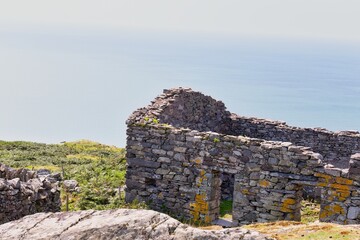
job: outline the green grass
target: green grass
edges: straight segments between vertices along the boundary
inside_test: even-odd
[[[60,144],[47,144],[18,141],[12,142],[0,141],[0,162],[8,166],[15,168],[25,168],[37,170],[43,168],[51,170],[53,172],[64,172],[64,179],[74,179],[78,181],[81,188],[80,193],[69,193],[69,210],[78,210],[95,209],[100,210],[126,207],[129,208],[144,208],[145,206],[139,203],[126,204],[124,200],[124,192],[119,193],[119,187],[122,187],[125,183],[126,162],[124,149],[106,145],[86,140],[72,142],[67,142]],[[62,205],[63,211],[66,207],[65,203],[66,195],[65,191],[61,191]]]
[[[220,207],[220,218],[231,219],[232,219],[232,207],[233,201],[229,200],[223,200],[222,202],[221,200]]]
[[[315,203],[304,200],[301,203],[302,206],[301,211],[301,222],[304,223],[310,223],[315,221],[319,219],[320,208],[320,204],[319,203]]]

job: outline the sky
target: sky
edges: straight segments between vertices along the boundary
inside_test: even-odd
[[[154,0],[112,1],[74,0],[52,1],[44,0],[20,1],[1,1],[0,6],[0,95],[2,114],[0,121],[0,140],[23,140],[55,143],[85,138],[119,146],[125,146],[125,119],[137,108],[145,105],[163,89],[181,85],[199,89],[220,99],[225,99],[230,106],[236,106],[231,102],[238,97],[229,82],[227,89],[221,82],[224,72],[235,79],[231,72],[241,66],[232,63],[240,61],[236,56],[252,56],[246,59],[247,63],[258,56],[268,69],[268,59],[274,51],[281,52],[282,56],[296,56],[300,59],[307,59],[317,50],[324,56],[335,55],[340,66],[342,62],[350,63],[351,70],[357,74],[356,63],[358,59],[350,54],[360,47],[359,13],[360,2],[355,0],[314,0],[310,1],[290,0],[215,1],[211,0]],[[259,105],[259,112],[271,115],[271,111]],[[255,105],[243,104],[242,109],[256,109]],[[261,54],[253,52],[249,53],[246,49],[256,47]],[[206,84],[203,79],[212,79],[213,84]],[[251,65],[245,65],[250,69],[257,65],[256,61]],[[235,72],[241,77],[250,76],[243,73]],[[272,116],[281,118],[284,116],[275,114]],[[344,50],[340,54],[337,46]],[[332,53],[327,53],[327,49],[332,49]],[[345,66],[343,72],[350,70]]]
[[[236,36],[257,36],[281,38],[329,39],[341,41],[360,41],[360,32],[357,25],[360,21],[358,10],[360,6],[360,2],[356,0],[313,0],[309,1],[299,0],[255,0],[251,1],[237,0],[227,0],[223,1],[213,0],[175,0],[171,1],[165,0],[136,0],[132,1],[114,0],[95,1],[91,0],[69,0],[55,1],[41,0],[25,1],[19,0],[15,1],[1,1],[0,6],[0,22],[3,28],[38,28],[46,26],[52,28],[62,28],[117,29],[123,29],[139,31],[178,32],[197,34],[210,34]]]

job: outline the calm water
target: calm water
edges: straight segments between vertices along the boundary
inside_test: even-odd
[[[283,120],[292,125],[307,127],[323,127],[333,130],[360,130],[360,47],[354,46],[292,42],[215,39],[201,37],[157,36],[129,34],[87,33],[37,31],[39,32],[0,32],[0,67],[0,97],[2,112],[0,120],[0,138],[7,140],[26,140],[46,142],[56,142],[86,138],[123,147],[125,143],[125,120],[132,111],[139,107],[146,105],[165,88],[180,86],[190,87],[223,101],[230,111],[241,115]]]

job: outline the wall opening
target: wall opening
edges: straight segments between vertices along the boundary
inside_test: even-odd
[[[234,174],[225,173],[225,172],[221,174],[221,182],[222,180],[221,187],[221,200],[231,200],[231,202],[233,198],[234,186],[235,178]]]
[[[311,223],[319,220],[320,209],[321,197],[321,188],[313,186],[310,186],[304,185],[303,188],[301,203],[301,222],[304,223]]]
[[[320,208],[320,203],[310,201],[305,199],[302,199],[301,204],[301,222],[306,223],[311,223],[319,220]]]
[[[219,187],[219,212],[218,216],[219,216],[215,224],[220,225],[224,227],[232,227],[233,225],[232,219],[233,211],[233,202],[234,186],[235,176],[236,175],[223,172],[224,173],[219,173],[219,178],[221,183]]]

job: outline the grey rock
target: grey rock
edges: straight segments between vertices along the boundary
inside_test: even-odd
[[[214,230],[210,231],[194,228],[184,224],[164,214],[149,210],[116,209],[118,210],[96,211],[88,211],[57,213],[40,213],[25,217],[19,220],[0,225],[0,235],[2,240],[25,239],[39,240],[50,239],[58,240],[103,239],[119,239],[123,240],[146,239],[167,240],[172,239],[176,240],[205,239],[225,239],[262,240],[268,240],[272,239],[257,232],[241,228],[235,228],[220,230]]]
[[[74,192],[75,190],[78,186],[78,182],[75,180],[64,180],[63,182],[63,186],[65,189],[65,191],[70,192]]]
[[[360,216],[360,207],[349,207],[348,211],[347,218],[352,220],[356,219],[360,217],[359,214]]]

